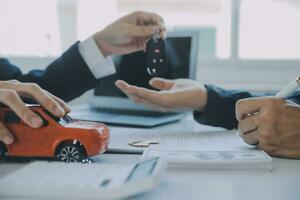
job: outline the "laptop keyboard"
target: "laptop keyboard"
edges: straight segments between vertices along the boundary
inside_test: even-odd
[[[166,113],[151,111],[134,110],[126,109],[121,109],[103,108],[93,108],[94,111],[106,113],[120,114],[125,115],[141,116],[154,117],[159,117],[170,116],[178,113]]]

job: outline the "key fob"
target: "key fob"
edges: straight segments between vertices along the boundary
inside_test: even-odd
[[[166,52],[165,43],[158,33],[157,33],[148,41],[146,46],[147,62],[147,71],[150,75],[155,76],[161,75],[167,72],[167,63]]]

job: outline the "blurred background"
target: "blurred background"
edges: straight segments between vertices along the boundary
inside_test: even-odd
[[[273,91],[279,89],[293,78],[300,74],[300,0],[0,0],[0,56],[9,58],[12,62],[24,67],[21,69],[25,72],[33,68],[43,68],[58,56],[72,44],[78,40],[83,40],[121,16],[136,10],[155,11],[164,17],[168,29],[181,28],[194,29],[200,33],[198,60],[197,79],[203,83],[211,83],[233,89],[246,89],[254,91]]]

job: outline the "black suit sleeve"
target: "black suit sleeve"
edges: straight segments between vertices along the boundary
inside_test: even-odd
[[[194,117],[196,121],[203,124],[222,127],[229,129],[233,129],[236,128],[238,123],[235,117],[235,105],[238,100],[244,98],[253,97],[254,95],[248,92],[244,91],[225,90],[221,88],[215,86],[209,85],[205,85],[207,92],[207,105],[202,112],[194,112]]]
[[[235,105],[237,101],[241,99],[260,96],[261,95],[251,93],[246,91],[228,90],[223,89],[215,86],[209,85],[205,85],[208,94],[207,105],[205,109],[201,112],[195,111],[194,116],[195,120],[203,124],[222,127],[228,129],[232,129],[237,128],[238,122],[235,116]],[[300,104],[300,92],[296,92],[287,99],[295,103]],[[268,95],[275,95],[269,93]]]
[[[31,71],[27,74],[22,74],[20,70],[15,66],[9,63],[7,60],[3,59],[0,60],[0,65],[1,69],[0,80],[7,80],[16,79],[22,82],[33,82],[38,84],[44,89],[61,98],[65,100],[65,101],[69,101],[81,95],[88,90],[98,85],[100,81],[95,78],[89,69],[79,52],[78,47],[78,43],[76,43],[67,50],[61,57],[57,59],[53,62],[44,70],[35,70]]]

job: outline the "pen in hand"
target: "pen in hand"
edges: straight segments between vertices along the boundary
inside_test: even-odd
[[[299,88],[300,84],[300,77],[298,77],[292,81],[286,86],[278,92],[275,96],[275,97],[286,98],[296,91]]]
[[[300,86],[300,76],[294,79],[287,85],[274,95],[275,97],[282,98],[286,98],[294,93]],[[247,116],[248,117],[258,114],[258,111],[257,111],[253,113],[248,113]]]

